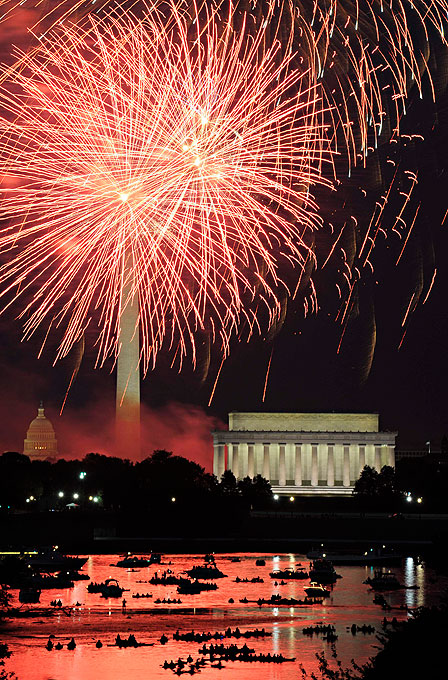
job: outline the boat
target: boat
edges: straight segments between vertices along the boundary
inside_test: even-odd
[[[325,597],[329,597],[331,593],[322,584],[315,582],[311,582],[309,586],[304,589],[307,596],[312,598],[321,597],[319,598]]]
[[[120,597],[125,590],[125,589],[120,587],[117,580],[112,578],[108,578],[105,582],[101,583],[94,582],[89,584],[87,587],[87,591],[90,593],[101,593],[102,597],[108,598],[111,597]]]
[[[403,559],[400,554],[392,552],[387,552],[382,548],[372,548],[357,553],[330,551],[321,548],[312,550],[307,553],[307,558],[311,560],[322,559],[328,559],[335,565],[361,565],[359,566],[380,564],[383,565],[399,565]]]
[[[120,587],[118,581],[112,578],[109,578],[103,583],[100,591],[102,597],[106,598],[117,597],[121,597],[121,596],[125,589]]]
[[[66,574],[60,573],[55,575],[53,574],[47,574],[40,572],[26,579],[23,585],[43,589],[65,589],[74,587],[74,581]]]
[[[167,586],[174,585],[180,585],[184,579],[182,577],[176,576],[170,571],[172,570],[168,570],[163,572],[159,577],[157,570],[148,582],[153,585],[163,585]]]
[[[40,599],[41,590],[37,588],[32,586],[22,587],[19,592],[19,600],[21,603],[32,604],[38,603]]]
[[[35,571],[51,572],[66,571],[78,571],[87,561],[89,557],[68,556],[60,552],[55,547],[47,550],[37,552],[37,554],[28,554],[24,553],[23,557],[28,565]]]
[[[309,575],[302,566],[298,565],[294,570],[292,567],[276,570],[270,573],[270,577],[274,579],[281,579],[279,580],[288,579],[292,579],[297,580],[308,579]]]
[[[255,564],[257,566],[264,566],[266,565],[266,561],[264,559],[258,558],[260,559],[256,559]]]
[[[80,573],[76,571],[66,571],[68,572],[64,572],[64,575],[71,580],[75,581],[82,580],[90,580],[90,576],[89,575],[84,573]]]
[[[214,579],[226,577],[226,575],[222,572],[215,566],[211,564],[206,564],[202,565],[195,565],[190,569],[185,572],[192,578],[199,579]]]
[[[148,567],[152,563],[150,559],[142,557],[135,556],[128,554],[122,559],[118,561],[115,565],[110,565],[122,568],[129,568]]]
[[[149,557],[149,561],[150,565],[155,564],[159,564],[161,563],[162,555],[159,553],[155,553],[151,552]]]
[[[177,588],[177,592],[180,594],[198,594],[203,591],[209,591],[217,589],[217,585],[213,583],[202,583],[198,581],[191,581],[187,579],[182,579],[181,584]]]
[[[318,559],[310,562],[309,575],[310,579],[315,582],[325,584],[331,584],[335,583],[337,579],[342,577],[338,574],[337,574],[331,561],[326,559]]]
[[[369,585],[372,589],[381,591],[392,590],[396,590],[404,588],[404,587],[398,580],[395,575],[391,572],[385,572],[381,570],[374,570],[374,576],[367,578],[363,583]]]

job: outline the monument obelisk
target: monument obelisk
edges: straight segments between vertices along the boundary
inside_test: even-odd
[[[126,262],[125,267],[125,279],[121,294],[119,340],[119,352],[117,361],[116,382],[116,455],[134,460],[140,460],[141,454],[140,427],[140,350],[139,327],[139,305],[138,294],[132,290],[132,277],[126,278],[126,274],[130,273]]]

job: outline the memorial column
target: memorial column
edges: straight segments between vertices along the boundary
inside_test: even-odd
[[[286,444],[279,444],[279,486],[286,486]]]
[[[213,474],[218,477],[218,445],[215,441],[213,444]]]
[[[313,443],[311,446],[311,486],[315,487],[318,486],[318,457],[317,459],[318,451],[318,444]]]
[[[327,466],[327,485],[334,488],[334,478],[335,474],[334,463],[334,444],[328,444],[327,447],[328,451]]]
[[[375,445],[374,452],[375,450],[375,462],[374,466],[377,471],[380,472],[381,468],[381,446]]]
[[[231,469],[233,473],[237,480],[240,476],[240,472],[239,449],[239,444],[237,443],[233,443],[231,444],[232,454],[232,464]]]
[[[347,487],[350,486],[350,444],[344,444],[343,447],[343,486]]]
[[[263,445],[263,476],[265,479],[270,480],[270,444],[266,443],[264,444]]]
[[[225,444],[219,443],[214,445],[214,473],[217,477],[219,481],[225,470]]]
[[[360,445],[359,448],[359,465],[358,478],[366,464],[366,460],[365,445]]]
[[[295,447],[295,486],[302,486],[302,448],[301,444],[296,444]]]
[[[254,444],[248,444],[248,460],[247,473],[250,478],[253,478],[255,475],[255,460],[254,458],[255,454],[254,450],[255,446]]]
[[[387,464],[392,467],[395,467],[395,449],[394,447],[389,445],[388,448],[388,462]]]

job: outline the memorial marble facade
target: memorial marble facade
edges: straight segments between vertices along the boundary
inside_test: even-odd
[[[280,495],[350,495],[362,469],[366,464],[379,470],[385,465],[395,466],[395,446],[396,432],[379,431],[379,414],[339,413],[250,413],[234,412],[229,414],[229,431],[213,431],[214,454],[212,471],[219,479],[226,468],[230,469],[238,479],[259,474],[270,481],[273,492]]]

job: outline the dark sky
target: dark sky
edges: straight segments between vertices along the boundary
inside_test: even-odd
[[[221,358],[205,345],[199,348],[198,366],[194,372],[188,364],[181,373],[171,368],[169,358],[162,355],[157,367],[142,383],[144,454],[160,446],[192,458],[209,467],[211,458],[209,431],[226,419],[230,410],[303,411],[379,411],[383,428],[399,431],[399,445],[404,448],[422,448],[429,439],[436,449],[443,434],[448,432],[447,386],[448,382],[447,237],[448,219],[440,226],[448,206],[447,158],[448,126],[446,83],[448,66],[439,54],[435,69],[438,86],[437,106],[413,99],[403,129],[424,134],[424,144],[401,145],[397,152],[405,161],[405,166],[419,171],[418,200],[422,206],[398,267],[394,264],[403,244],[393,233],[378,239],[373,257],[374,271],[357,285],[353,304],[339,352],[342,325],[335,319],[341,303],[337,293],[343,264],[337,248],[326,270],[315,274],[319,305],[319,312],[304,319],[303,296],[288,304],[283,326],[265,337],[233,344],[231,355],[223,365],[211,405],[208,406]],[[109,451],[114,401],[114,378],[110,369],[94,369],[94,352],[87,348],[77,377],[71,388],[62,417],[59,413],[75,362],[74,355],[54,366],[51,343],[38,360],[39,338],[21,343],[21,325],[13,309],[0,318],[0,450],[21,450],[25,430],[36,410],[39,399],[43,398],[58,435],[61,450],[71,457],[93,451]],[[377,164],[385,164],[391,151],[380,150],[367,166],[347,183],[345,199],[359,218],[359,241],[369,210],[360,199],[359,186],[372,186]],[[7,57],[11,43],[24,43],[24,28],[31,19],[31,10],[21,10],[10,23],[0,25],[0,36],[3,58]],[[331,205],[327,196],[322,197],[323,215],[333,220],[347,205]],[[316,255],[322,263],[329,248],[325,231],[316,240]],[[401,323],[413,294],[418,303],[403,328]],[[340,242],[348,250],[351,236],[347,229]],[[437,272],[430,295],[423,305],[435,268]],[[368,191],[368,201],[375,201],[375,190]],[[263,397],[269,361],[270,365],[264,402]]]

